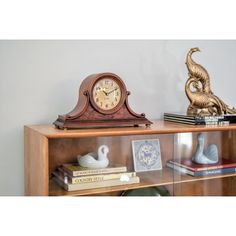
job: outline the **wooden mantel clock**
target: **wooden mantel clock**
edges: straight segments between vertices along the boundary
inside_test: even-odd
[[[115,74],[111,73],[100,73],[91,75],[84,79],[80,87],[79,94],[79,98],[78,102],[76,106],[72,111],[67,114],[63,115],[59,115],[57,120],[53,123],[57,128],[64,129],[82,128],[91,127],[137,126],[141,124],[148,126],[152,124],[149,120],[145,118],[145,114],[137,114],[132,111],[128,103],[128,96],[131,93],[127,91],[124,83],[120,77]]]

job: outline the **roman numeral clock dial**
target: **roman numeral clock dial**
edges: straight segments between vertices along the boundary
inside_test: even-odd
[[[142,123],[148,127],[153,123],[145,118],[145,113],[138,114],[133,111],[130,107],[128,103],[128,97],[131,93],[127,91],[126,86],[122,79],[117,75],[113,73],[105,72],[107,73],[92,74],[85,78],[82,82],[80,86],[79,93],[79,98],[77,104],[74,109],[70,112],[64,115],[59,115],[58,118],[54,123],[55,126],[60,129],[90,128],[101,127],[109,127],[132,126],[138,126]]]

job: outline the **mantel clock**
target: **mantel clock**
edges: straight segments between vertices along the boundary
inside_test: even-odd
[[[117,75],[112,73],[100,73],[91,75],[84,79],[80,87],[79,94],[79,99],[77,104],[72,111],[65,115],[59,115],[57,120],[53,123],[56,127],[62,129],[94,127],[107,127],[130,126],[137,126],[141,124],[148,126],[152,124],[149,120],[145,118],[145,114],[136,114],[130,107],[128,103],[128,96],[130,94],[121,78]]]

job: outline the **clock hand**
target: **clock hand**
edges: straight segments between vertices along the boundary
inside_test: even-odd
[[[112,93],[118,89],[119,88],[115,88],[115,89],[107,93],[107,95],[111,94]]]
[[[102,90],[105,95],[108,96],[108,93],[103,90],[105,89]]]

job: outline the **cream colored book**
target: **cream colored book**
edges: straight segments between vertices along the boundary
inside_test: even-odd
[[[79,166],[77,163],[72,163],[70,164],[63,164],[62,166],[63,170],[69,174],[69,175],[74,176],[83,176],[88,175],[101,174],[114,173],[125,172],[127,171],[127,167],[125,166],[114,166],[103,168],[95,169],[91,169]]]
[[[128,179],[128,178],[136,176],[136,172],[123,172],[119,173],[103,174],[90,175],[73,177],[67,174],[62,168],[58,168],[58,170],[53,172],[53,174],[59,178],[65,179],[67,178],[68,183],[73,184],[85,183],[102,181],[114,179]]]
[[[123,180],[121,179],[115,179],[107,180],[103,181],[86,183],[72,184],[66,184],[63,180],[63,179],[56,177],[53,178],[57,183],[67,191],[74,191],[90,189],[106,187],[110,187],[115,186],[125,185],[139,183],[140,181],[139,177],[137,176],[133,176],[135,177],[130,177],[128,181],[128,179]]]

